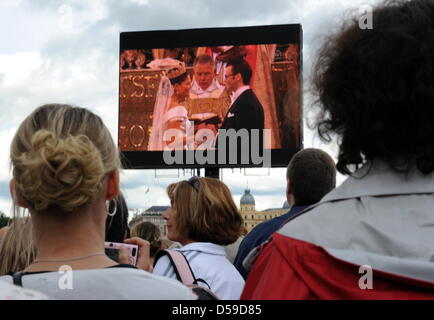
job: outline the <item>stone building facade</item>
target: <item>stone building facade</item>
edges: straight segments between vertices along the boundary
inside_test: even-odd
[[[282,208],[275,208],[267,209],[263,211],[257,211],[255,207],[255,201],[254,197],[250,194],[250,189],[245,189],[245,193],[240,200],[240,212],[243,218],[244,222],[244,226],[249,233],[254,227],[260,223],[271,219],[279,216],[283,214],[288,212],[290,208],[287,202],[283,204]]]
[[[130,228],[131,228],[135,225],[143,221],[147,221],[152,223],[158,226],[160,230],[162,237],[166,237],[167,233],[166,227],[166,223],[162,215],[169,207],[167,206],[152,206],[143,212],[136,215],[132,219],[129,224]]]

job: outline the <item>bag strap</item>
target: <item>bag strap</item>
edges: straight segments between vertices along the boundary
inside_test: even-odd
[[[208,283],[204,280],[200,278],[197,278],[195,282],[193,283],[198,285],[199,283],[200,282],[206,285],[208,288],[209,289],[211,290],[211,288]]]
[[[23,287],[22,282],[22,278],[23,272],[15,272],[15,274],[14,272],[12,276],[13,278],[13,284],[17,286]]]
[[[178,280],[186,285],[196,284],[196,279],[186,257],[180,252],[176,250],[160,250],[155,259],[154,266],[159,258],[164,255],[167,255],[173,267],[176,274]]]

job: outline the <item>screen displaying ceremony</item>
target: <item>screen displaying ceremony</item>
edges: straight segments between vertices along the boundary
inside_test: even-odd
[[[123,50],[120,56],[120,111],[119,144],[122,151],[162,151],[166,148],[190,150],[204,148],[214,148],[218,129],[269,129],[272,137],[264,147],[269,149],[298,148],[300,139],[300,126],[299,45],[295,43],[288,43],[283,45],[271,44],[228,46]],[[195,135],[203,129],[208,133],[205,138],[195,139]],[[171,132],[179,132],[179,137],[166,134],[172,128]]]
[[[216,164],[231,167],[255,166],[259,163],[254,150],[260,150],[269,161],[261,161],[261,166],[285,166],[293,154],[302,148],[302,107],[301,90],[302,68],[302,32],[300,24],[288,25],[155,31],[125,32],[120,34],[119,67],[119,111],[118,144],[128,168],[163,168],[168,166],[191,167]],[[183,155],[186,160],[173,162],[167,160],[168,151]],[[226,157],[237,153],[237,160],[221,161],[220,156]],[[206,152],[207,161],[203,162],[197,161],[197,155]],[[248,155],[245,160],[238,160],[242,155]]]

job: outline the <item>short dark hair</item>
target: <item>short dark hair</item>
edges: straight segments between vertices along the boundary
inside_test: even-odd
[[[244,85],[249,85],[252,75],[252,70],[249,64],[246,60],[242,59],[238,59],[232,61],[227,64],[227,66],[232,66],[232,74],[235,75],[239,73],[241,76],[243,80]]]
[[[335,164],[331,156],[319,149],[312,148],[308,148],[302,150],[295,154],[289,163],[287,169],[287,179],[290,180],[290,185],[294,199],[296,205],[310,205],[319,202],[323,196],[336,187],[336,171]]]
[[[381,159],[397,172],[407,172],[412,167],[416,167],[422,174],[428,174],[434,171],[434,31],[434,0],[415,0],[411,1],[388,1],[372,11],[373,29],[360,29],[358,18],[345,25],[338,33],[328,38],[320,51],[314,74],[314,88],[320,113],[315,125],[321,138],[326,141],[331,141],[331,135],[338,135],[339,154],[336,168],[342,173],[349,174],[365,163],[372,163],[376,159]]]
[[[194,61],[193,66],[195,66],[197,64],[210,64],[214,66],[214,62],[211,56],[210,56],[206,54],[202,54],[202,55],[197,56]]]
[[[107,216],[106,225],[106,232],[105,241],[110,242],[118,242],[122,243],[124,239],[130,237],[130,230],[128,225],[128,221],[129,215],[128,208],[124,196],[120,193],[115,199],[110,201],[108,210],[113,213],[114,209],[114,201],[116,202],[116,214],[113,216]]]

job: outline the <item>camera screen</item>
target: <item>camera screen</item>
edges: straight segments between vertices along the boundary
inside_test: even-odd
[[[117,262],[119,262],[119,249],[110,248],[106,248],[105,251],[106,255],[111,259]]]
[[[119,249],[113,248],[105,248],[105,252],[108,257],[113,260],[117,262],[119,262]],[[132,248],[131,255],[133,257],[137,256],[136,255],[136,248]]]

